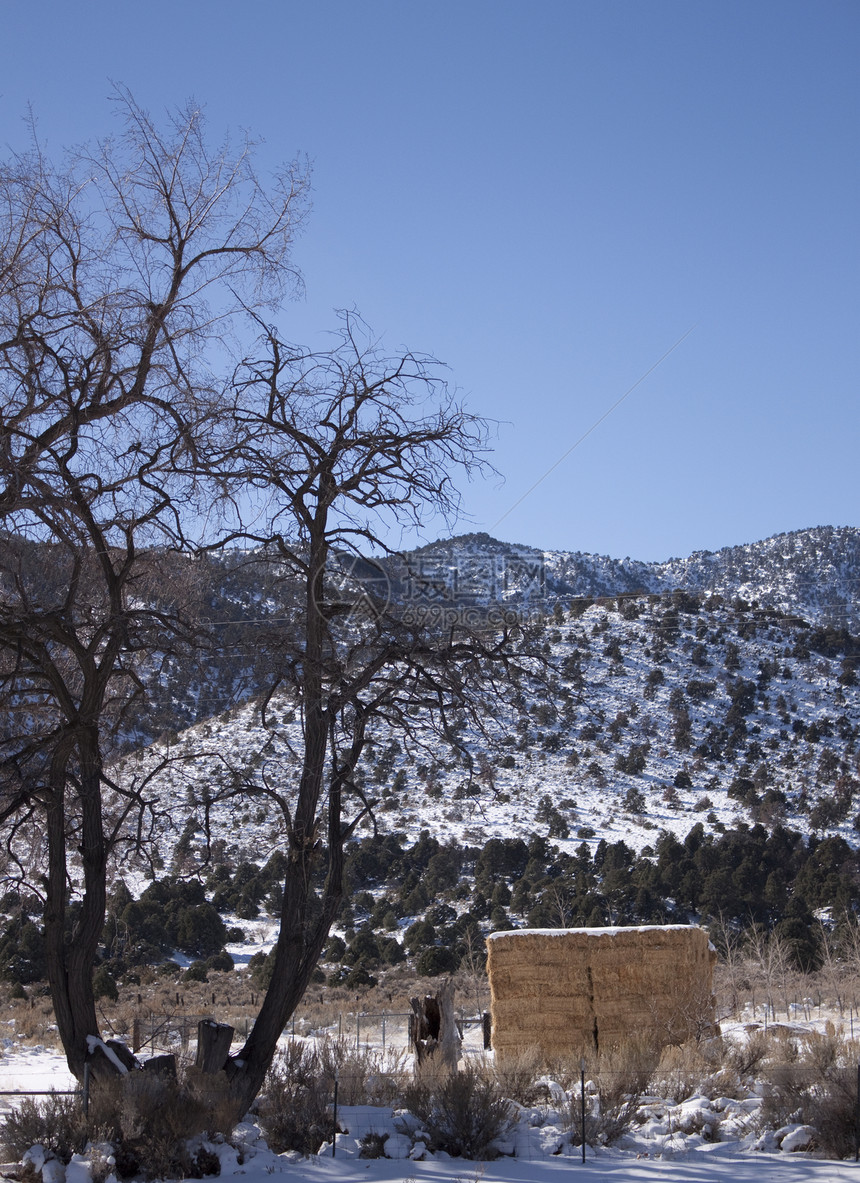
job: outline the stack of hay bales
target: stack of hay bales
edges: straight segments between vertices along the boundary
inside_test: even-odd
[[[712,974],[716,956],[703,929],[687,926],[671,925],[628,928],[505,931],[491,934],[487,939],[492,1018],[492,1043],[498,1060],[515,1057],[537,1047],[547,1059],[590,1054],[641,1037],[660,1045],[682,1042],[713,1022]]]

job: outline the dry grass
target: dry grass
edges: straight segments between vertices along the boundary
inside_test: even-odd
[[[196,1038],[197,1021],[207,1017],[233,1026],[241,1039],[254,1023],[262,996],[245,970],[210,974],[209,983],[183,982],[148,968],[140,971],[140,984],[119,983],[119,1000],[100,999],[96,1007],[102,1034],[135,1046],[142,1059],[165,1049],[182,1054]],[[396,967],[383,977],[379,986],[364,990],[311,986],[287,1029],[299,1035],[337,1030],[342,1019],[354,1032],[356,1012],[406,1015],[410,1009],[409,998],[433,990],[433,981]],[[10,987],[0,983],[0,1018],[9,1022],[19,1044],[61,1048],[51,1002],[45,986],[28,987],[24,998],[13,998]],[[460,998],[460,1003],[468,1009],[468,999]],[[406,1043],[404,1018],[402,1046]]]
[[[142,1058],[161,1050],[183,1051],[179,1035],[184,1018],[186,1039],[195,1040],[197,1019],[203,1016],[233,1025],[240,1039],[254,1022],[261,997],[245,970],[211,974],[209,983],[187,983],[161,975],[154,969],[140,970],[140,985],[120,982],[120,995],[116,1004],[103,999],[98,1005],[101,1031],[132,1044],[136,1029],[141,1039],[140,1054]],[[416,976],[400,965],[382,975],[379,986],[366,990],[311,986],[288,1029],[303,1035],[337,1030],[342,1017],[344,1032],[355,1033],[357,1012],[405,1016],[412,996],[434,991],[434,980]],[[791,1004],[800,1007],[788,1017],[823,1021],[830,1012],[849,1034],[853,1022],[860,1033],[860,980],[847,962],[837,974],[831,964],[826,974],[797,977],[788,996]],[[25,998],[13,998],[11,988],[0,983],[0,1017],[21,1044],[60,1048],[49,996],[44,985],[27,986]],[[715,982],[718,998],[717,1013],[724,1018],[737,1013],[734,1008],[756,1004],[760,1017],[767,998],[758,978],[754,959],[717,967]],[[744,1078],[763,1057],[755,1035],[746,1045],[738,1045],[731,1051],[732,1067]],[[461,977],[457,999],[459,1013],[475,1014],[475,982]],[[529,1085],[516,1082],[521,1075],[518,1054],[504,1051],[499,1054],[500,1071],[505,1054],[512,1056],[510,1095],[520,1095]],[[405,1048],[405,1018],[388,1024],[388,1043]],[[557,1042],[546,1051],[547,1060],[557,1059]],[[558,1015],[556,1027],[567,1023],[564,1014]],[[378,1042],[379,1030],[371,1034],[369,1026],[366,1034]],[[704,1035],[704,1029],[695,1022],[695,1034]],[[578,1048],[571,1057],[578,1061]]]
[[[573,1145],[582,1145],[583,1137],[588,1145],[611,1144],[630,1128],[636,1119],[642,1097],[648,1086],[655,1068],[656,1053],[651,1042],[629,1040],[624,1044],[602,1053],[586,1062],[585,1075],[587,1082],[585,1124],[583,1131],[581,1080],[572,1070],[567,1073],[567,1083],[570,1093],[568,1124]]]
[[[0,996],[0,1013],[12,1026],[15,1036],[19,1043],[25,1046],[42,1046],[59,1048],[60,1044],[50,997],[41,991],[40,987],[32,988],[27,997],[23,999]]]

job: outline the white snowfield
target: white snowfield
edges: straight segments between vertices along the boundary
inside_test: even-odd
[[[64,1056],[55,1049],[38,1046],[21,1046],[8,1036],[0,1042],[0,1093],[9,1091],[32,1092],[63,1091],[77,1089],[77,1082],[68,1069]],[[14,1099],[0,1095],[0,1113],[8,1110]]]
[[[436,1180],[454,1183],[578,1183],[659,1183],[718,1183],[722,1180],[743,1183],[835,1183],[859,1177],[856,1164],[840,1164],[809,1160],[741,1156],[727,1148],[717,1146],[709,1153],[677,1160],[625,1160],[605,1154],[583,1165],[577,1156],[550,1159],[543,1162],[520,1162],[504,1159],[485,1164],[454,1160],[403,1164],[381,1160],[345,1162],[341,1160],[322,1159],[312,1163],[300,1162],[289,1169],[291,1179],[312,1182],[357,1183],[361,1180],[412,1180],[416,1183],[431,1183]],[[263,1183],[259,1180],[249,1178],[246,1183]]]

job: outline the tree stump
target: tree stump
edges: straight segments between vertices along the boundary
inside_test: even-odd
[[[176,1080],[177,1076],[176,1057],[172,1054],[162,1054],[151,1058],[143,1062],[142,1067],[143,1070],[167,1079]]]
[[[460,1056],[461,1040],[454,1013],[454,989],[451,982],[447,981],[441,985],[436,995],[410,999],[412,1018],[410,1026],[412,1047],[415,1057],[415,1068],[417,1073],[425,1065],[431,1064],[440,1071],[456,1072]]]
[[[91,1079],[94,1083],[109,1080],[114,1080],[118,1077],[140,1068],[140,1063],[124,1043],[114,1040],[103,1041],[100,1037],[90,1036],[88,1040],[88,1051],[87,1062]]]
[[[217,1023],[211,1020],[201,1020],[198,1024],[198,1035],[196,1061],[196,1067],[206,1073],[215,1073],[224,1068],[227,1060],[235,1029],[231,1025]]]
[[[140,1062],[127,1045],[118,1040],[112,1039],[106,1040],[106,1046],[111,1050],[128,1072],[140,1068]]]

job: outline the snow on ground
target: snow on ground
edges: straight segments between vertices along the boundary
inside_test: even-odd
[[[78,1084],[68,1070],[64,1056],[55,1049],[41,1046],[20,1046],[10,1035],[0,1039],[0,1116],[16,1103],[16,1099],[2,1094],[9,1092],[33,1092],[62,1091],[75,1089]]]
[[[239,1167],[229,1149],[221,1155],[221,1177],[241,1172],[245,1183],[262,1183],[273,1174],[284,1174],[297,1183],[350,1183],[403,1180],[418,1183],[564,1183],[579,1179],[584,1183],[774,1183],[838,1183],[857,1178],[859,1168],[853,1163],[840,1163],[797,1157],[742,1153],[735,1144],[718,1144],[680,1154],[641,1158],[611,1150],[595,1152],[588,1148],[584,1165],[578,1148],[555,1157],[518,1159],[506,1157],[485,1163],[437,1156],[421,1161],[359,1158],[351,1135],[340,1135],[334,1159],[329,1149],[312,1159],[275,1155],[263,1148]],[[377,1110],[379,1132],[386,1132],[386,1114],[391,1111]],[[344,1110],[342,1124],[349,1125],[352,1110]],[[392,1138],[398,1136],[389,1124]]]
[[[424,1156],[418,1119],[379,1106],[341,1106],[338,1111],[339,1132],[334,1148],[327,1143],[316,1157],[304,1159],[295,1154],[276,1155],[267,1148],[258,1128],[251,1120],[238,1127],[232,1144],[206,1145],[219,1156],[222,1176],[243,1176],[243,1183],[265,1183],[274,1174],[299,1183],[350,1183],[398,1180],[413,1183],[563,1183],[574,1177],[589,1183],[825,1183],[860,1178],[860,1166],[816,1159],[803,1154],[804,1132],[800,1127],[762,1134],[754,1129],[758,1098],[740,1101],[692,1096],[676,1106],[657,1098],[642,1098],[650,1117],[612,1149],[586,1149],[586,1163],[582,1164],[580,1147],[571,1147],[552,1111],[518,1108],[518,1120],[506,1139],[508,1154],[489,1162],[469,1161],[440,1153]],[[63,1089],[73,1085],[60,1052],[42,1047],[23,1047],[7,1037],[0,1061],[0,1089]],[[65,1173],[53,1171],[54,1183],[91,1183],[87,1158],[81,1155]],[[385,1138],[386,1158],[360,1158],[361,1138],[371,1131]],[[701,1133],[684,1134],[684,1127],[701,1130],[709,1117],[719,1124],[722,1142],[705,1142]],[[12,1097],[0,1097],[3,1110],[18,1102]]]
[[[269,953],[276,941],[280,923],[272,917],[264,916],[254,920],[241,919],[231,915],[225,915],[225,922],[229,926],[240,926],[244,933],[244,940],[240,942],[228,942],[225,947],[227,952],[231,955],[237,969],[246,968],[252,957],[259,952]],[[175,954],[174,959],[179,960]]]

